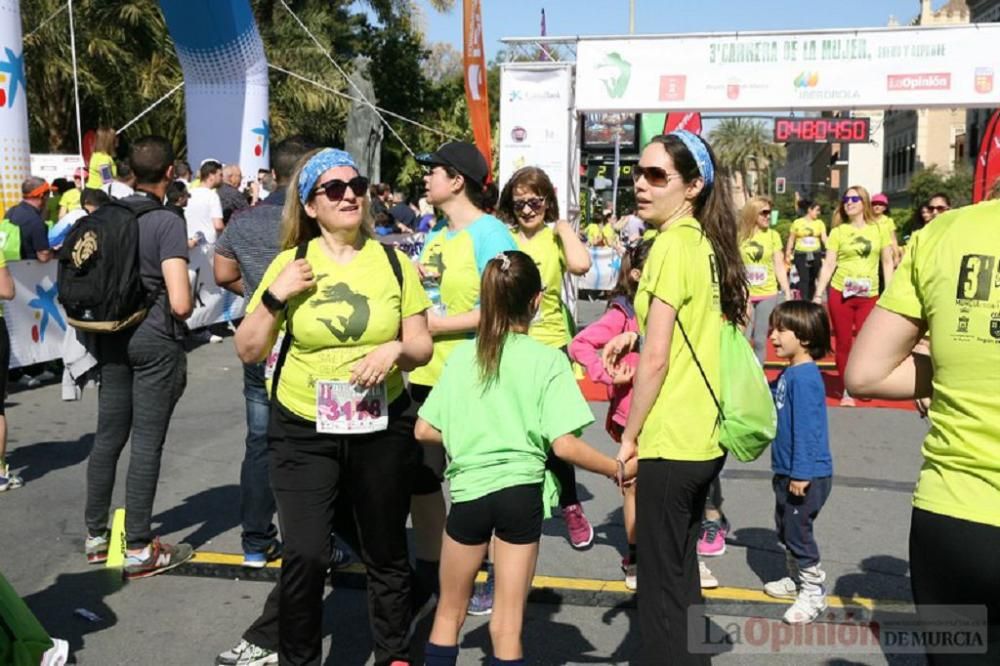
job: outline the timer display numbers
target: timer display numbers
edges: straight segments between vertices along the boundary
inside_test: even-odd
[[[812,118],[785,117],[774,119],[774,142],[781,143],[866,143],[870,141],[870,120],[866,118]]]

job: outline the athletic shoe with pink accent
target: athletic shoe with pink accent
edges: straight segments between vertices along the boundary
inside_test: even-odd
[[[594,536],[594,531],[592,526],[583,511],[581,504],[577,503],[562,508],[562,515],[567,526],[570,540],[572,546],[577,549],[582,549],[586,548],[592,544]]]
[[[723,518],[719,520],[703,520],[701,532],[697,546],[697,555],[704,557],[711,557],[720,556],[724,554],[726,550],[726,544],[725,539],[730,529],[728,521]]]

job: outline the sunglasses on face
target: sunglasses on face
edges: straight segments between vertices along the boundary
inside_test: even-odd
[[[842,203],[858,203],[862,201],[862,197],[857,195],[850,195],[842,197]]]
[[[769,209],[764,210],[760,211],[759,216],[763,216],[770,217],[772,211]]]
[[[316,193],[323,192],[329,201],[334,202],[338,202],[343,199],[347,189],[350,188],[353,193],[357,197],[362,197],[366,194],[369,184],[368,178],[357,176],[348,181],[344,181],[339,179],[333,179],[325,182],[318,185],[315,191]]]
[[[927,206],[927,209],[931,212],[942,213],[950,210],[950,207],[945,205],[940,205],[936,206]]]
[[[526,205],[532,212],[537,213],[545,207],[545,199],[540,197],[529,197],[531,198],[517,199],[513,199],[513,207],[516,212],[522,212]]]
[[[645,178],[647,184],[653,187],[664,187],[669,183],[672,178],[677,178],[682,177],[677,173],[669,173],[659,167],[645,167],[637,165],[632,168],[632,178],[636,184],[641,178]]]

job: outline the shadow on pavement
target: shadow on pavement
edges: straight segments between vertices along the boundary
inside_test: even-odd
[[[76,440],[54,441],[40,442],[11,448],[8,453],[8,460],[12,468],[18,470],[25,483],[36,481],[48,473],[76,465],[86,460],[93,446],[94,438],[93,434],[87,434]]]
[[[897,557],[886,555],[878,555],[864,558],[859,566],[862,572],[842,575],[838,578],[833,588],[833,593],[847,599],[858,597],[876,598],[907,601],[911,599],[911,592],[908,562]]]
[[[215,537],[239,525],[240,489],[238,484],[230,484],[204,490],[188,497],[180,504],[153,516],[152,523],[160,534],[167,534],[182,531],[195,525],[200,526],[182,540],[197,549]]]
[[[71,654],[83,649],[85,635],[105,630],[117,624],[118,617],[105,602],[104,598],[119,591],[124,585],[121,569],[108,569],[103,567],[82,573],[60,574],[49,587],[23,599],[51,636],[68,640]],[[97,621],[91,621],[73,613],[77,608],[88,610],[101,618]]]
[[[762,583],[779,579],[787,575],[784,552],[777,541],[776,533],[773,529],[755,528],[741,528],[734,533],[731,540],[741,546],[745,547],[747,564]]]

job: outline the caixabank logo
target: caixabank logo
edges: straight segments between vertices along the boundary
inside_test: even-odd
[[[26,87],[23,62],[23,53],[17,54],[9,47],[2,47],[0,57],[0,108],[9,108],[13,106],[21,89]]]

